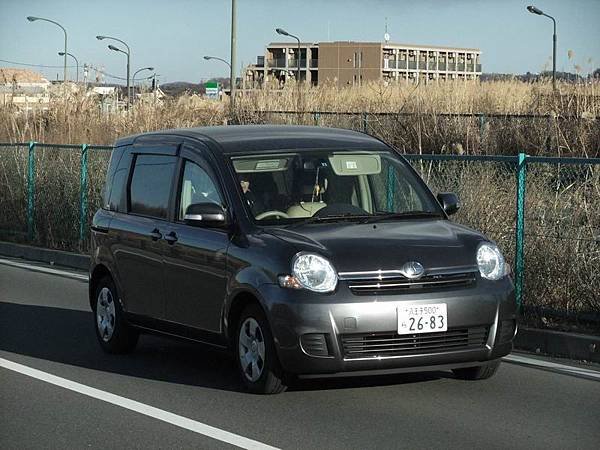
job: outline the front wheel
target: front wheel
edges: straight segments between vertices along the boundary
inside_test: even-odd
[[[261,308],[256,305],[250,305],[245,308],[240,317],[237,329],[237,343],[236,347],[238,368],[243,382],[250,392],[262,394],[275,394],[285,391],[287,387],[283,380],[284,374],[278,361],[271,332],[265,316]]]
[[[497,360],[491,361],[479,366],[464,368],[453,369],[453,372],[457,378],[467,380],[478,380],[487,379],[493,376],[497,371],[501,361],[499,359]]]
[[[103,350],[109,353],[128,353],[134,349],[138,340],[139,332],[131,327],[126,320],[119,299],[115,284],[110,277],[105,277],[98,282],[95,293],[96,301],[93,308],[96,335]]]

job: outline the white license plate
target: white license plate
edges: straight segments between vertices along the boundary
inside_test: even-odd
[[[440,304],[407,304],[398,307],[398,335],[411,334],[415,334],[447,331],[447,306],[444,302]]]

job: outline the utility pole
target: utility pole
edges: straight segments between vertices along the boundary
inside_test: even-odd
[[[237,39],[236,12],[236,0],[232,0],[231,25],[231,44],[230,67],[230,110],[232,117],[235,111],[236,87],[235,85],[236,81],[236,76],[235,69],[237,66],[237,57],[236,53]]]

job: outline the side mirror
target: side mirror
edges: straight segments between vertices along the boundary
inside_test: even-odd
[[[225,227],[227,224],[227,214],[221,205],[214,203],[197,203],[193,204],[190,204],[186,209],[184,216],[185,223],[192,226],[205,227]]]
[[[451,215],[457,212],[460,207],[460,204],[457,196],[453,193],[440,193],[436,196],[438,201],[447,215]]]

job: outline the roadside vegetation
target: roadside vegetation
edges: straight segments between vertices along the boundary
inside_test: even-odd
[[[508,80],[484,82],[453,82],[415,86],[411,85],[386,86],[371,84],[358,88],[337,89],[326,86],[310,88],[289,85],[281,91],[260,91],[239,98],[233,118],[229,114],[228,105],[192,95],[169,98],[157,104],[138,104],[129,112],[102,114],[98,103],[81,95],[73,95],[66,101],[57,98],[47,111],[20,112],[7,106],[0,106],[0,142],[29,142],[111,145],[117,137],[153,130],[232,123],[277,123],[321,125],[364,130],[390,143],[405,153],[463,155],[515,155],[520,152],[542,156],[600,157],[600,83],[559,83],[559,93],[553,94],[551,84]],[[577,165],[534,163],[529,165],[526,197],[525,306],[529,307],[528,320],[539,326],[597,330],[600,316],[600,165]],[[455,191],[461,199],[463,209],[455,216],[457,221],[484,231],[499,243],[513,268],[516,193],[514,164],[498,162],[413,162],[433,191]],[[85,251],[88,242],[78,243],[80,153],[76,150],[36,149],[36,243],[60,249]],[[26,228],[27,147],[0,147],[0,239],[23,240],[23,235],[5,230],[22,231]],[[89,218],[98,207],[109,151],[95,150],[89,153]],[[546,308],[561,314],[547,314]]]

